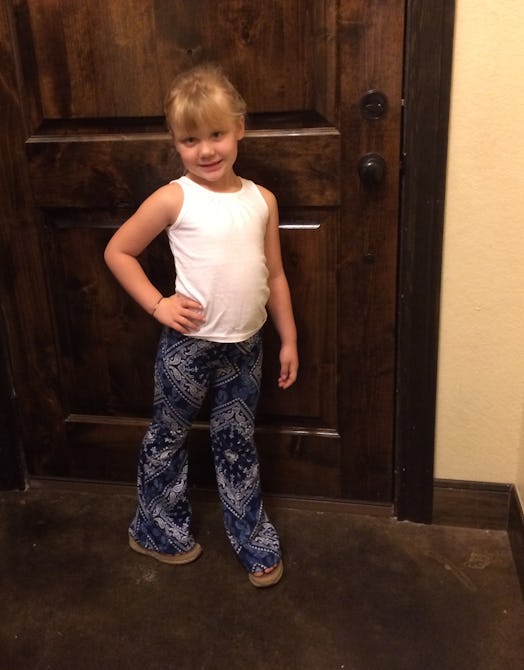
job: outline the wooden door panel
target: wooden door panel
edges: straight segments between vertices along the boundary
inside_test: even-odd
[[[150,413],[152,394],[151,365],[158,336],[158,325],[150,319],[145,319],[139,307],[125,298],[110,276],[103,260],[103,251],[114,228],[104,224],[103,216],[90,225],[78,218],[73,223],[65,218],[63,209],[53,221],[48,214],[44,240],[44,251],[57,336],[57,347],[60,359],[62,400],[65,415],[74,414],[146,416]],[[146,258],[140,260],[153,277],[161,275],[154,270],[157,261],[164,263],[170,259],[159,244],[155,244]]]
[[[181,174],[168,133],[165,131],[153,134],[138,134],[122,133],[109,135],[98,132],[75,138],[69,136],[39,135],[28,140],[26,147],[29,164],[34,204],[41,208],[135,208],[155,189]],[[270,129],[249,131],[240,146],[238,165],[239,172],[266,185],[275,192],[281,207],[290,206],[333,207],[339,204],[340,159],[339,134],[335,129]]]
[[[219,59],[226,69],[235,73],[235,80],[251,110],[283,112],[317,108],[316,101],[322,101],[322,111],[334,109],[333,100],[324,94],[332,77],[325,76],[336,54],[335,30],[335,3],[321,0],[267,0],[255,3],[250,0],[230,0],[218,3],[214,0],[199,0],[198,4],[177,0],[170,2],[121,0],[109,4],[103,0],[70,3],[63,0],[19,0],[11,2],[17,35],[25,47],[21,55],[25,81],[38,105],[33,106],[35,127],[43,120],[158,116],[161,112],[163,97],[175,73],[192,65],[196,61]]]
[[[152,191],[181,173],[162,115],[162,98],[174,74],[199,61],[220,60],[244,95],[250,111],[247,135],[240,145],[237,172],[270,188],[279,200],[283,256],[293,296],[298,329],[301,364],[298,383],[283,394],[276,388],[278,341],[270,324],[265,331],[264,382],[257,429],[265,487],[270,492],[383,501],[391,500],[393,434],[395,297],[403,21],[404,1],[317,0],[240,0],[189,2],[157,0],[71,3],[59,0],[3,0],[2,30],[13,46],[10,90],[22,106],[16,133],[22,138],[27,201],[12,207],[19,217],[9,222],[8,240],[17,269],[14,293],[20,317],[11,327],[26,450],[31,473],[115,480],[133,480],[137,450],[151,412],[153,359],[159,332],[158,324],[131,302],[104,266],[102,252],[112,233]],[[190,436],[193,483],[212,484],[205,407]],[[162,235],[140,258],[155,284],[167,294],[173,285],[172,259]],[[355,170],[359,157],[370,150],[384,154],[389,166],[385,182],[371,190],[362,185]],[[362,118],[360,96],[374,87],[384,89],[389,103],[384,118],[371,121]],[[39,319],[31,311],[38,304]]]
[[[259,420],[263,423],[270,423],[284,419],[296,427],[329,428],[336,432],[336,351],[333,346],[336,336],[336,302],[335,269],[337,220],[332,211],[316,210],[314,222],[300,217],[309,212],[281,212],[281,241],[283,254],[286,260],[286,271],[292,292],[297,325],[300,336],[299,348],[301,381],[283,393],[275,387],[279,371],[279,341],[269,322],[266,330],[263,379],[264,392],[259,403]]]
[[[104,213],[79,215],[77,210],[68,215],[64,209],[53,214],[47,212],[43,246],[59,353],[62,403],[69,423],[85,422],[90,415],[89,424],[106,424],[107,417],[122,416],[117,426],[123,426],[127,417],[144,417],[150,414],[152,395],[152,364],[159,333],[158,325],[122,293],[103,264],[103,250],[114,228],[111,217]],[[288,277],[293,290],[296,315],[309,315],[307,319],[296,317],[300,331],[301,375],[308,383],[308,394],[298,385],[283,394],[276,387],[278,372],[278,339],[269,323],[265,333],[264,393],[260,405],[260,423],[280,426],[291,421],[296,431],[301,427],[336,428],[336,357],[332,344],[336,331],[336,305],[334,283],[336,219],[331,211],[316,210],[316,221],[304,220],[304,211],[287,211],[281,223],[282,249],[288,263]],[[172,264],[166,238],[158,238],[140,259],[148,275],[167,292],[172,284]]]

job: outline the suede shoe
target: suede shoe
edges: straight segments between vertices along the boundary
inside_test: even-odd
[[[151,550],[145,548],[138,544],[134,538],[129,534],[129,545],[131,549],[140,554],[151,557],[163,563],[174,565],[181,565],[190,563],[196,560],[202,553],[202,548],[200,544],[196,543],[189,551],[175,554],[164,554]]]
[[[266,588],[277,584],[281,580],[284,570],[283,561],[281,560],[270,572],[257,575],[251,572],[248,576],[252,585],[258,588]]]

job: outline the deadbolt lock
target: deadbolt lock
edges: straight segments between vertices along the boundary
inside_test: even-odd
[[[381,118],[387,112],[388,106],[388,101],[386,95],[380,91],[376,90],[370,90],[361,98],[360,106],[363,117],[367,119],[374,120]]]

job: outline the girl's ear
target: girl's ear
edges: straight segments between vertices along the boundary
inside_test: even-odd
[[[239,142],[245,135],[245,118],[246,117],[242,116],[237,118],[237,132],[236,137]]]
[[[179,155],[179,151],[177,145],[175,134],[172,127],[170,125],[168,128],[172,146],[173,146],[177,155]]]
[[[169,135],[171,142],[171,143],[175,148],[176,149],[175,141],[175,137],[171,126],[169,122],[166,122],[166,128],[169,134]]]

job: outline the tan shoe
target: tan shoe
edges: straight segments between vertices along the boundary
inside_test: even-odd
[[[281,560],[270,572],[259,574],[250,573],[248,576],[252,585],[258,588],[263,588],[275,585],[281,580],[284,570],[283,561]]]
[[[129,545],[131,549],[138,553],[154,558],[160,562],[175,565],[181,565],[193,562],[202,554],[202,548],[200,544],[196,543],[189,551],[175,554],[164,554],[151,550],[145,548],[138,544],[133,537],[129,534]]]

